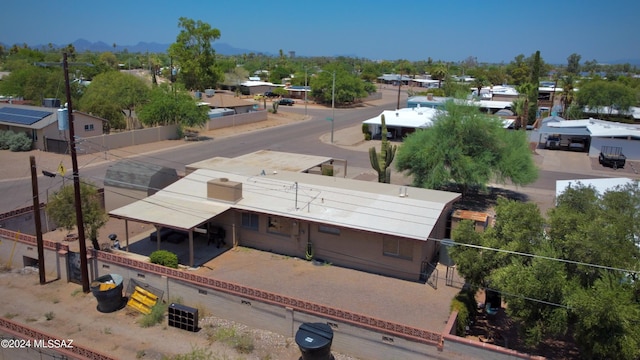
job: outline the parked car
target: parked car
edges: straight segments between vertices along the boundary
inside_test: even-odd
[[[283,98],[278,101],[279,106],[280,105],[284,105],[291,106],[296,102],[292,99],[288,98]]]
[[[268,98],[274,98],[279,97],[279,95],[271,91],[268,91],[264,93],[264,96]]]

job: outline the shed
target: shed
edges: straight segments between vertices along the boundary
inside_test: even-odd
[[[470,220],[474,222],[474,226],[476,231],[481,232],[485,230],[488,226],[490,222],[491,217],[488,213],[465,210],[458,209],[453,212],[451,219],[451,231],[463,220]]]
[[[112,165],[107,169],[104,182],[105,194],[105,206],[107,211],[115,209],[129,204],[152,195],[169,185],[177,181],[179,177],[175,169],[170,168],[148,163],[144,163],[127,160],[123,160]]]

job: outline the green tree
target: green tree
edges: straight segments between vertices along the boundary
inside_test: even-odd
[[[146,102],[149,96],[150,89],[143,79],[135,76],[117,71],[109,71],[95,77],[83,96],[79,104],[79,109],[105,119],[109,120],[109,127],[119,129],[127,127],[132,127],[132,111],[138,106]],[[125,115],[129,126],[125,123]]]
[[[591,112],[595,112],[597,116],[604,115],[610,118],[614,109],[624,114],[629,114],[629,108],[636,103],[636,92],[632,89],[620,83],[601,80],[595,80],[584,83],[580,86],[580,90],[577,94],[576,99],[577,103],[582,107],[588,107]]]
[[[442,88],[442,81],[447,77],[448,73],[447,67],[443,64],[439,62],[431,71],[431,75],[432,79],[438,80],[438,88]]]
[[[563,112],[563,116],[568,119],[571,119],[567,115],[567,111],[572,104],[575,98],[575,94],[574,90],[575,84],[575,79],[573,75],[568,74],[562,78],[561,83],[562,91],[560,100],[562,104]]]
[[[515,57],[513,61],[507,65],[506,69],[512,83],[516,85],[520,85],[529,81],[530,79],[530,67],[527,62],[523,54],[519,54],[519,55]]]
[[[572,53],[567,59],[568,64],[567,65],[567,73],[575,75],[578,75],[580,70],[580,64],[579,64],[581,57],[582,56],[576,53]]]
[[[238,66],[225,73],[224,78],[224,84],[231,88],[235,89],[237,94],[240,92],[240,84],[243,82],[248,80],[249,74],[247,70],[240,66]]]
[[[171,44],[168,50],[169,55],[174,59],[174,65],[179,66],[178,80],[183,83],[185,88],[191,90],[203,90],[207,88],[215,88],[222,75],[215,65],[215,51],[212,46],[211,42],[220,38],[221,34],[219,30],[200,20],[196,21],[185,17],[180,17],[178,24],[181,30],[177,37],[175,42]]]
[[[310,96],[314,98],[319,102],[326,104],[331,104],[333,91],[333,75],[335,71],[335,105],[352,104],[366,97],[368,93],[365,86],[365,82],[356,75],[347,71],[344,67],[339,64],[329,64],[324,70],[312,78],[310,83],[311,89]]]
[[[99,57],[99,61],[108,67],[112,69],[118,69],[119,63],[118,65],[118,60],[114,54],[110,52],[102,52]]]
[[[635,181],[600,194],[593,187],[587,187],[578,182],[565,190],[557,199],[557,206],[549,211],[546,232],[542,231],[544,222],[535,204],[499,199],[496,208],[495,226],[481,234],[474,231],[472,222],[463,222],[454,229],[452,236],[456,244],[451,250],[451,256],[456,263],[458,271],[469,284],[479,287],[487,286],[500,292],[507,305],[506,310],[512,319],[516,321],[527,343],[533,346],[545,338],[564,334],[570,329],[584,359],[614,359],[636,360],[640,355],[640,328],[637,323],[640,318],[640,284],[638,280],[640,272],[638,237],[640,226],[640,185]]]
[[[640,308],[640,286],[638,282],[640,249],[638,245],[638,219],[640,215],[640,185],[635,181],[600,194],[592,187],[578,183],[566,189],[557,199],[558,205],[549,212],[550,237],[560,253],[559,258],[570,260],[565,266],[570,285],[565,288],[565,304],[570,308],[570,317],[573,321],[574,336],[585,359],[637,359],[640,355],[638,323]],[[594,264],[629,270],[623,271],[607,270],[589,265]]]
[[[533,56],[531,69],[530,82],[533,86],[532,90],[529,94],[529,106],[527,119],[527,123],[531,124],[535,123],[537,117],[538,103],[539,92],[540,76],[542,72],[543,66],[543,62],[540,55],[540,51],[536,51]]]
[[[598,279],[591,288],[575,286],[568,297],[567,302],[576,319],[574,329],[574,337],[580,348],[582,359],[608,359],[635,360],[640,358],[640,328],[639,324],[640,314],[640,307],[633,288],[630,284],[621,281],[620,277],[612,274],[604,274],[602,278]]]
[[[208,107],[198,106],[195,99],[186,91],[182,89],[173,89],[167,84],[162,84],[152,89],[149,98],[149,102],[142,105],[137,115],[144,125],[152,126],[174,124],[178,124],[181,129],[192,127],[198,127],[204,125],[208,120]]]
[[[391,164],[393,161],[397,149],[397,145],[390,145],[387,136],[387,129],[384,114],[381,117],[381,148],[380,155],[377,154],[375,147],[371,147],[369,150],[370,162],[373,168],[378,174],[378,181],[381,183],[390,183],[391,173]]]
[[[80,184],[81,206],[83,218],[83,223],[86,234],[85,236],[91,240],[94,248],[99,250],[98,237],[98,233],[100,228],[105,225],[108,220],[108,216],[102,205],[102,201],[97,191],[97,187],[89,182],[83,181]],[[77,226],[76,215],[75,193],[73,185],[67,185],[50,195],[47,203],[46,210],[49,217],[58,225],[68,230],[72,230]]]
[[[517,186],[533,182],[537,177],[537,169],[533,161],[524,132],[513,132],[505,131],[500,119],[481,113],[478,107],[465,104],[458,100],[445,102],[445,110],[437,116],[432,127],[408,135],[398,151],[396,167],[399,171],[406,171],[413,176],[413,186],[429,188],[439,188],[452,182],[458,185],[464,195],[469,189],[477,187],[483,188],[491,181],[503,182],[508,179]]]
[[[527,101],[525,97],[519,96],[513,100],[511,104],[511,109],[514,113],[516,115],[516,119],[514,128],[517,130],[523,128],[524,128],[524,122],[527,105]]]
[[[529,122],[530,117],[529,114],[533,110],[531,104],[532,102],[537,103],[537,98],[538,88],[535,84],[531,83],[525,83],[517,87],[519,95],[518,99],[522,101],[521,108],[516,109],[521,111],[520,115],[521,119],[520,127],[525,127],[523,126],[530,124],[534,124]],[[516,105],[520,106],[519,102]],[[534,116],[535,119],[535,113]]]

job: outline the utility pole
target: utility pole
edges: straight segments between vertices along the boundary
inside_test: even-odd
[[[37,177],[35,157],[30,155],[31,178],[32,182],[33,204],[34,217],[36,230],[38,261],[38,266],[40,285],[46,284],[45,269],[44,252],[42,230],[41,223],[40,210],[39,195]]]
[[[334,140],[334,132],[335,112],[335,70],[333,73],[333,77],[332,96],[332,109],[331,128],[331,144],[333,144]]]
[[[395,109],[400,109],[400,93],[402,82],[402,74],[401,72],[399,79],[398,87],[397,102],[397,108]]]
[[[88,293],[90,290],[88,273],[87,254],[85,234],[82,211],[81,204],[80,182],[75,141],[75,134],[73,118],[74,118],[73,112],[68,69],[67,52],[63,53],[63,64],[68,114],[69,126],[70,150],[72,161],[73,177],[75,201],[77,229],[80,249],[81,273],[83,292]]]
[[[307,84],[307,70],[305,66],[305,99],[304,97],[305,105],[305,118],[308,115],[307,110],[307,95],[308,91]]]

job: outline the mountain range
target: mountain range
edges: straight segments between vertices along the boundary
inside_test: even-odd
[[[135,45],[126,45],[114,44],[108,44],[101,41],[95,42],[91,42],[85,39],[79,39],[71,43],[77,52],[83,52],[87,51],[96,52],[104,52],[108,51],[115,52],[121,52],[125,50],[131,53],[165,53],[171,44],[163,44],[152,42],[140,42]],[[239,55],[252,53],[273,56],[273,54],[249,49],[238,48],[226,43],[221,43],[213,42],[213,48],[218,54],[225,55]],[[629,65],[640,67],[640,59],[618,59],[607,61],[599,61],[603,64],[631,64]],[[29,46],[36,49],[47,49],[49,45],[41,45]],[[51,44],[56,48],[65,48],[68,44]],[[342,54],[334,56],[357,57],[355,54]],[[0,42],[0,44],[6,48],[13,46]]]
[[[114,44],[108,44],[101,41],[93,42],[83,39],[79,39],[71,43],[77,52],[83,52],[87,51],[96,52],[104,52],[108,51],[115,52],[120,52],[125,50],[131,53],[143,53],[147,52],[152,53],[165,53],[167,50],[170,44],[163,44],[152,42],[140,42],[135,45],[126,45]],[[254,50],[237,48],[225,43],[213,43],[213,47],[217,53],[224,55],[238,55],[252,53],[262,53]],[[46,45],[28,45],[32,48],[39,49],[45,49],[49,47],[47,43]],[[51,44],[56,48],[63,48],[70,44]],[[6,48],[13,45],[1,44]],[[270,55],[267,52],[262,54]]]

